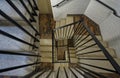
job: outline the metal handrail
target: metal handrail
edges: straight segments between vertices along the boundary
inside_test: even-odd
[[[99,0],[95,0],[98,2],[109,9],[113,11],[113,13],[115,16],[120,18],[120,15],[118,15],[117,11],[113,8],[110,6]]]
[[[57,73],[56,78],[59,78],[60,71],[60,67],[59,66]]]
[[[120,14],[119,16],[117,12],[115,9],[101,1],[102,0],[96,0],[96,1],[109,9],[113,11],[113,13],[116,17],[120,18]],[[62,1],[52,7],[59,7],[60,5],[61,4],[67,1],[70,1],[68,0],[62,0]]]
[[[67,1],[70,1],[68,0],[62,0],[62,1],[52,7],[58,7],[63,3]]]
[[[98,40],[94,34],[83,21],[82,24],[83,26],[87,32],[88,33],[89,33],[93,40],[94,42],[95,40],[95,44],[93,44],[79,50],[79,51],[89,48],[96,45],[100,48],[103,53],[111,64],[118,74],[120,74],[120,67],[116,61],[114,59],[109,53],[99,40]],[[73,23],[63,26],[59,27],[54,29],[54,32],[57,30],[61,29],[65,27],[68,27],[75,24],[80,22],[81,20],[80,21]],[[85,54],[85,53],[84,52],[84,54]]]
[[[77,21],[73,23],[68,24],[63,26],[58,27],[52,30],[55,31],[57,30],[60,29],[67,27],[71,27],[69,26],[79,23],[77,22],[82,22],[82,20],[78,20],[80,21]]]

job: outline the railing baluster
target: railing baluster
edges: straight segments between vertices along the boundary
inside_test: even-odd
[[[101,52],[103,50],[97,50],[95,51],[88,52],[82,53],[77,53],[77,55],[83,55],[88,54]],[[78,50],[77,52],[79,52]]]
[[[6,0],[11,7],[14,8],[15,11],[24,19],[27,23],[36,33],[36,34],[40,34],[39,33],[34,27],[27,19],[20,11],[13,3],[11,0]]]
[[[70,78],[69,77],[65,68],[64,66],[64,70],[66,77],[66,78]]]
[[[109,69],[97,66],[84,63],[80,62],[78,63],[80,64],[92,67],[96,68],[107,71],[115,73],[118,73],[116,71]]]
[[[53,70],[53,68],[46,77],[46,78],[50,78],[48,77],[52,74]]]
[[[60,66],[58,69],[56,78],[59,78]]]
[[[76,35],[78,31],[81,30],[84,27],[81,25],[81,22],[78,23],[78,25],[75,25],[74,30],[76,31],[74,32],[73,37],[74,37],[74,35]],[[76,27],[77,26],[77,27]]]
[[[40,57],[42,56],[38,55],[35,55],[26,53],[14,52],[8,51],[0,50],[0,54],[4,54],[11,55],[17,55],[26,56],[30,56],[37,57],[35,56]]]
[[[67,32],[67,39],[69,39],[70,28],[71,28],[69,25]]]
[[[78,77],[69,66],[69,69],[75,77],[75,78],[79,78]]]
[[[69,32],[70,30],[68,37],[69,35],[69,39],[73,37],[71,36],[73,32],[72,33],[73,29],[73,24],[72,26],[71,24],[70,28]]]
[[[79,44],[91,35],[89,34],[87,35],[85,36],[87,37],[85,37],[76,44],[75,45],[75,46]]]
[[[44,70],[39,74],[34,78],[38,78],[42,75],[48,70],[46,69]]]
[[[87,32],[86,30],[85,32],[81,34],[81,35],[76,41],[77,44],[78,42],[81,43],[79,42]],[[76,45],[75,44],[75,46],[76,46]]]
[[[27,0],[32,10],[33,14],[33,15],[37,16],[37,13],[34,8],[31,2],[29,1],[31,0]]]
[[[38,41],[40,41],[36,38],[26,30],[14,20],[6,14],[1,10],[0,11],[0,15],[1,15],[9,21],[14,24],[23,31],[30,36],[36,40]]]
[[[87,76],[80,71],[79,71],[75,68],[74,68],[79,74],[86,78],[89,78]]]
[[[89,40],[85,42],[80,45],[78,45],[80,44],[76,45],[76,49],[84,45],[93,40],[94,39],[89,39]]]
[[[68,55],[69,63],[71,63],[70,53],[69,46],[68,44],[67,46],[67,51]]]
[[[88,60],[97,60],[104,61],[108,61],[108,59],[104,59],[94,58],[79,58],[77,59]]]
[[[82,20],[79,20],[79,21],[72,23],[62,26],[55,28],[54,31],[57,30],[58,30],[65,27],[70,27],[70,26],[79,22],[82,22]]]
[[[102,52],[105,56],[107,59],[101,59],[97,58],[99,59],[81,58],[82,59],[88,60],[86,59],[90,60],[88,59],[93,60],[108,60],[106,61],[110,60],[109,61],[113,67],[116,71],[104,68],[102,68],[103,69],[108,70],[112,72],[116,72],[116,73],[120,74],[120,67],[114,59],[109,53],[107,50],[102,44],[96,37],[94,33],[88,28],[89,27],[84,24],[85,23],[80,23],[82,21],[78,21],[78,22],[73,23],[63,26],[59,27],[53,30],[56,30],[54,31],[58,30],[58,31],[65,27],[69,27],[67,31],[69,34],[67,34],[68,36],[68,40],[70,36],[69,33],[70,35],[70,30],[72,29],[72,25],[76,24],[77,23],[83,24],[81,25],[83,26],[77,27],[79,29],[75,29],[76,31],[75,30],[73,35],[75,35],[71,38],[74,38],[74,42],[76,49],[77,49],[76,55],[79,57],[79,55],[91,54],[92,53]],[[88,48],[90,48],[94,46],[98,46],[96,47],[100,49],[98,50],[89,52],[81,53],[79,52]],[[95,43],[88,45],[86,45],[85,47],[81,47],[83,46],[89,42],[93,40]],[[95,74],[97,74],[95,75],[105,78],[107,77],[98,74],[93,71],[91,72]],[[90,35],[91,38],[90,39],[84,42],[83,41],[87,39]],[[97,68],[100,68],[101,70],[101,67],[97,66]],[[76,48],[80,48],[81,49],[78,49]],[[75,28],[74,26],[73,28]],[[87,36],[84,36],[85,35]]]
[[[96,75],[101,78],[108,78],[103,75],[99,74],[98,73],[86,68],[82,66],[79,66],[78,69],[83,69],[89,72],[94,74],[95,75]]]
[[[1,30],[0,29],[0,34],[4,35],[10,38],[23,43],[29,45],[33,47],[37,48],[39,48],[34,45],[25,41],[14,36],[8,33]]]
[[[30,21],[36,22],[35,18],[34,17],[31,13],[27,6],[26,5],[23,0],[19,0],[27,12],[31,18]]]
[[[39,72],[37,70],[37,73],[34,69],[33,72],[32,72],[28,74],[21,78],[30,78]]]
[[[96,43],[91,45],[90,45],[82,49],[78,50],[78,52],[86,49],[96,45]]]
[[[86,70],[80,69],[79,70],[84,72],[86,74],[93,78],[97,78],[97,77],[89,72],[84,71]]]
[[[85,24],[84,26],[93,39],[101,50],[102,50],[104,54],[112,65],[119,74],[120,74],[120,67],[117,63],[113,58],[104,47],[95,36]]]
[[[35,0],[31,0],[33,1],[35,10],[39,10]]]
[[[52,30],[52,63],[54,63],[54,53],[55,51],[54,52],[55,45],[55,41],[54,34],[54,30]]]
[[[29,64],[23,65],[11,67],[2,69],[0,69],[0,73],[9,71],[22,68],[30,66],[35,65],[36,63],[33,63]],[[42,62],[38,62],[37,64],[39,64]]]
[[[77,34],[79,35],[75,38],[75,44],[77,42],[80,36],[83,32],[85,30],[84,26]]]

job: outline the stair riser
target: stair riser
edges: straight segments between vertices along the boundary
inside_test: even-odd
[[[52,53],[43,53],[42,51],[41,56],[44,57],[52,57]]]
[[[109,69],[114,70],[114,69],[111,64],[107,61],[103,61],[93,60],[95,61],[91,60],[81,60],[83,59],[79,60],[79,62],[80,62],[92,65],[101,67]],[[92,67],[81,64],[80,65],[91,70],[94,70],[95,72],[108,73],[109,73],[109,72],[102,70],[97,69]]]
[[[76,46],[77,47],[83,44],[85,45],[82,46],[88,46],[94,44],[95,44],[95,40],[94,42],[93,40],[85,44],[84,43],[88,41],[89,40],[85,40],[80,43],[78,42],[75,44]],[[108,47],[108,44],[106,42],[100,41],[104,47]],[[98,47],[96,44],[94,47]]]
[[[52,39],[40,39],[40,45],[43,46],[48,46],[46,45],[52,46]]]
[[[41,62],[52,62],[52,58],[41,58]]]
[[[80,35],[75,35],[74,38],[76,41],[76,38],[79,38],[82,36],[82,38],[78,40],[81,40],[87,36],[85,34],[84,36]],[[97,35],[96,37],[98,40],[103,41],[102,37]],[[85,39],[89,40],[93,37],[90,36]],[[80,37],[78,37],[78,36],[79,36]]]
[[[52,51],[52,47],[47,47],[43,46],[45,47],[41,46],[40,49],[40,51],[48,51],[46,52]]]

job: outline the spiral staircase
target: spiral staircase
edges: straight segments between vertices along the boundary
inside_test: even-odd
[[[19,78],[119,78],[120,72],[120,60],[117,56],[115,50],[109,46],[107,42],[103,40],[102,36],[99,29],[99,25],[98,25],[89,18],[83,14],[77,16],[79,17],[76,21],[74,15],[67,15],[67,17],[58,21],[56,21],[56,25],[51,34],[53,38],[41,38],[41,35],[39,29],[40,29],[39,24],[39,12],[38,7],[37,0],[1,0],[0,3],[0,57],[0,78],[14,78],[12,77]]]

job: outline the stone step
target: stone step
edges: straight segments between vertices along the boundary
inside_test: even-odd
[[[42,46],[45,45],[43,46],[51,45],[52,47],[52,39],[40,39],[40,45]]]
[[[44,51],[42,52],[46,51],[49,52],[47,51],[52,51],[52,46],[41,46],[40,49],[40,51]]]
[[[93,40],[85,44],[84,43],[90,40],[87,39],[85,40],[80,43],[79,44],[79,40],[75,45],[77,47],[78,47],[82,45],[83,43],[84,45],[82,46],[87,46],[97,43]],[[100,41],[101,43],[104,47],[108,47],[108,46],[107,42],[103,41]],[[98,47],[96,44],[94,47]]]
[[[87,54],[83,55],[79,55],[82,57],[104,57],[104,55],[102,51],[99,51],[101,52]],[[79,54],[84,53],[91,52],[98,50],[101,50],[98,48],[88,48],[86,49],[76,53]],[[108,52],[109,52],[112,57],[116,57],[116,53],[115,53],[114,49],[108,48],[106,48]],[[80,48],[79,47],[79,49],[80,49]]]
[[[91,60],[86,60],[80,59],[79,62],[88,64],[101,67],[109,69],[114,70],[114,69],[110,63],[109,61],[105,61]],[[111,73],[109,72],[95,68],[85,65],[81,64],[80,65],[88,69],[93,70],[96,72],[103,73]],[[118,64],[120,65],[120,59],[115,59]]]
[[[59,27],[60,25],[60,21],[56,21],[56,25],[55,28]]]
[[[41,57],[41,62],[52,62],[52,58],[51,57],[47,58],[45,57]]]
[[[78,61],[78,59],[76,58],[70,58],[71,63],[77,63]]]
[[[37,76],[42,73],[43,70],[39,72],[32,76],[31,78],[35,78]]]
[[[59,39],[67,39],[71,38],[74,32],[73,30],[73,26],[71,27],[65,27],[61,29],[57,30],[56,30],[55,34],[55,38],[58,40]],[[74,22],[72,21],[74,21],[72,16],[71,16],[67,17],[67,18],[60,21],[56,21],[56,28],[59,27],[72,23]],[[67,31],[68,30],[70,31]]]
[[[68,67],[69,65],[69,63],[54,63],[54,70],[56,70],[60,67]]]
[[[71,59],[72,58],[76,58],[76,54],[70,54]]]
[[[52,57],[52,52],[41,52],[41,57]]]
[[[74,17],[72,16],[67,16],[66,19],[66,24],[69,24],[74,22]]]
[[[103,41],[103,40],[102,36],[98,35],[95,35],[98,40]],[[74,37],[75,41],[77,37],[78,39],[78,36],[81,37],[81,35],[75,35]],[[88,40],[92,38],[91,36],[90,36],[86,38]],[[83,35],[84,36],[80,39],[82,39],[86,37],[88,35]]]

